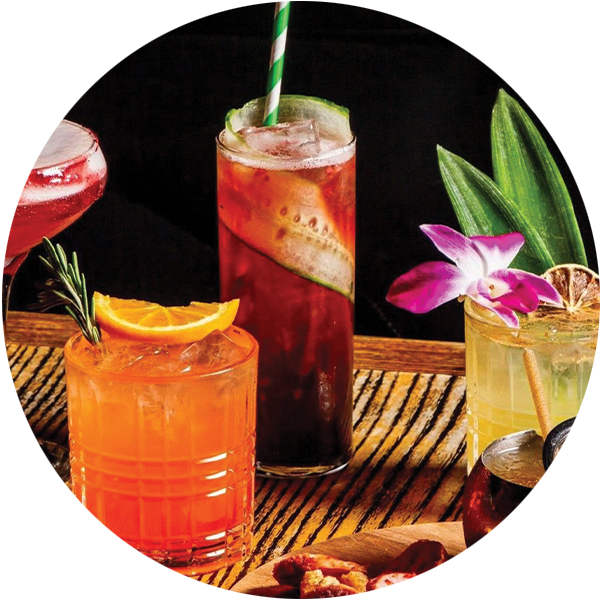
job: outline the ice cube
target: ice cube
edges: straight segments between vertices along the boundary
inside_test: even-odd
[[[208,373],[228,368],[246,357],[248,353],[248,348],[237,343],[232,337],[218,331],[215,331],[202,340],[191,344],[177,345],[166,345],[149,342],[124,340],[104,336],[101,344],[92,346],[86,352],[86,361],[100,371],[143,377],[165,377]]]
[[[180,374],[181,366],[177,358],[171,355],[168,347],[149,342],[125,340],[103,336],[102,343],[93,347],[93,364],[98,370],[113,373],[122,373],[135,376],[164,376]]]
[[[204,340],[196,342],[184,347],[178,357],[181,363],[186,365],[186,370],[189,371],[194,363],[206,362],[211,359],[207,354],[205,348],[205,342]]]
[[[242,128],[239,132],[253,149],[271,156],[290,158],[308,158],[318,156],[321,150],[318,123],[313,119],[300,121],[281,123],[273,126],[253,127]]]
[[[245,358],[248,353],[248,349],[239,345],[225,333],[219,331],[215,331],[202,340],[194,343],[184,348],[178,356],[180,362],[187,367],[186,370],[204,373],[226,368]]]
[[[104,336],[101,346],[93,346],[94,359],[95,365],[98,370],[108,372],[120,372],[129,369],[144,358],[145,352],[143,348],[138,344],[124,343],[117,339]]]
[[[181,375],[187,373],[190,369],[189,364],[181,361],[179,357],[181,350],[181,346],[172,346],[150,345],[146,347],[142,360],[133,365],[129,373],[149,377],[165,377]]]

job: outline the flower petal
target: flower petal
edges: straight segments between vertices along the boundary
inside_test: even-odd
[[[534,289],[540,301],[541,301],[561,307],[562,305],[562,299],[558,291],[547,281],[541,277],[528,272],[516,269],[508,269],[512,275],[516,277],[520,283],[523,283]]]
[[[486,265],[486,269],[487,273],[491,273],[500,269],[507,269],[520,250],[524,243],[524,239],[523,234],[516,232],[506,234],[497,236],[476,236],[469,238],[475,245],[481,254]]]
[[[525,284],[521,284],[512,291],[496,299],[497,303],[512,310],[524,313],[529,313],[534,311],[538,308],[539,302],[539,298],[534,290]]]
[[[432,241],[438,249],[446,256],[451,259],[465,276],[474,281],[475,281],[486,275],[485,265],[481,255],[474,243],[468,238],[451,228],[443,225],[430,225],[426,224],[419,227]]]
[[[537,309],[541,300],[552,304],[561,305],[560,295],[550,283],[538,276],[527,272],[514,269],[503,269],[494,272],[484,279],[477,282],[477,294],[492,302],[500,304],[509,309],[523,313],[530,313]],[[471,287],[469,291],[473,292]]]
[[[478,282],[477,291],[480,296],[484,297],[492,302],[496,302],[512,310],[518,311],[522,313],[528,313],[536,310],[539,304],[539,298],[536,289],[525,282],[520,280],[511,270],[506,269],[497,271],[486,278]]]
[[[483,297],[474,297],[470,296],[473,301],[493,312],[508,326],[512,328],[519,328],[520,326],[519,320],[517,314],[511,309],[502,305],[498,302],[489,301]]]
[[[419,314],[427,312],[446,302],[466,293],[467,283],[459,268],[448,263],[435,261],[421,264],[395,280],[390,289],[387,296],[388,301],[398,307]]]

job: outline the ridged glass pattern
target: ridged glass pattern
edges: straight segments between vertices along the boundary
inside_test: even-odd
[[[253,514],[255,426],[256,360],[255,353],[251,359],[229,371],[205,377],[179,377],[157,383],[91,375],[67,363],[67,379],[72,481],[72,489],[84,505],[112,531],[139,551],[167,566],[188,574],[208,572],[245,558],[250,548]]]

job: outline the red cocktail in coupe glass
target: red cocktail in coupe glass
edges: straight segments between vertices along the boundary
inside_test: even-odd
[[[81,125],[53,117],[14,113],[3,113],[2,119],[2,329],[5,336],[6,315],[12,278],[32,247],[40,243],[44,237],[52,237],[79,218],[102,194],[106,181],[106,163],[95,134]],[[2,414],[2,495],[14,496],[38,493],[63,483],[69,476],[68,450],[52,442],[30,439],[21,431],[14,418],[8,387],[5,344],[3,348]]]

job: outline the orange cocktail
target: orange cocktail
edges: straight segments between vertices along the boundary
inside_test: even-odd
[[[72,479],[72,489],[84,505],[113,532],[144,554],[167,566],[189,575],[212,571],[244,558],[250,548],[253,513],[256,378],[258,346],[253,337],[240,328],[231,326],[224,331],[214,331],[200,341],[182,344],[139,341],[103,334],[100,344],[92,345],[79,334],[71,338],[65,348]]]

